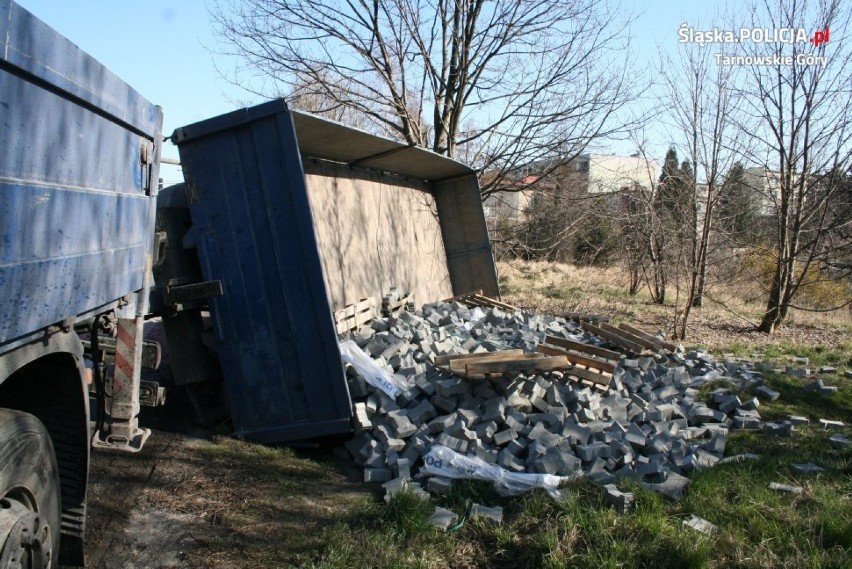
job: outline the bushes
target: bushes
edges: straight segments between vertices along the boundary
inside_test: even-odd
[[[847,279],[836,279],[831,277],[826,267],[812,267],[804,277],[802,282],[803,267],[797,266],[794,282],[799,283],[799,291],[796,298],[796,304],[806,308],[820,310],[828,310],[839,306],[852,299],[852,287]],[[755,247],[748,250],[743,256],[740,264],[743,277],[758,284],[761,290],[757,293],[762,296],[771,285],[776,262],[776,255],[774,250],[764,247]]]

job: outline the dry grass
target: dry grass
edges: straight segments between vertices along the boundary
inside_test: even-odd
[[[650,331],[671,331],[676,303],[681,306],[683,302],[672,285],[666,306],[653,304],[646,287],[633,297],[629,295],[626,275],[622,268],[579,267],[565,264],[513,260],[498,262],[498,272],[504,300],[521,307],[542,313],[554,314],[578,312],[608,316],[614,320],[630,322]],[[710,286],[704,307],[693,309],[686,344],[701,345],[711,349],[727,349],[733,344],[747,346],[751,349],[782,345],[817,346],[844,350],[849,348],[852,329],[852,311],[845,309],[829,312],[812,312],[793,310],[786,324],[771,337],[753,330],[763,308],[764,299],[758,284],[742,282],[732,286]]]

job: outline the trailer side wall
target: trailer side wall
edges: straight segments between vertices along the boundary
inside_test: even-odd
[[[395,286],[402,292],[411,292],[416,302],[428,302],[452,296],[452,289],[434,195],[426,184],[372,171],[354,169],[332,163],[307,160],[305,164],[307,185],[320,252],[323,263],[329,300],[334,310],[384,292]]]

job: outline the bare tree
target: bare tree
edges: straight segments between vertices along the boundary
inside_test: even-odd
[[[296,108],[314,114],[321,115],[332,120],[350,125],[354,127],[363,129],[370,126],[363,114],[355,112],[350,108],[341,104],[337,97],[330,96],[322,90],[317,90],[314,83],[302,82],[300,81],[291,87],[288,97],[289,104]]]
[[[837,174],[849,172],[852,155],[852,44],[849,37],[850,3],[845,0],[756,0],[751,4],[749,28],[807,30],[813,41],[792,42],[742,42],[740,56],[747,72],[739,88],[751,116],[740,135],[753,140],[756,151],[749,156],[751,162],[765,166],[767,190],[771,197],[775,216],[775,267],[767,295],[767,305],[759,329],[771,333],[784,321],[802,287],[813,280],[813,274],[824,270],[833,250],[830,238],[839,235],[837,223],[849,223],[837,218],[830,206],[844,187],[844,177]]]
[[[483,185],[483,197],[497,190],[506,174],[524,164],[555,155],[571,160],[593,140],[621,131],[625,123],[616,116],[633,97],[627,72],[625,11],[605,0],[566,2],[559,0],[502,1],[466,0],[355,0],[344,2],[317,0],[222,0],[213,7],[213,16],[230,52],[243,58],[246,68],[272,81],[264,95],[288,95],[295,87],[367,118],[376,131],[448,156],[460,158],[491,175]]]
[[[659,206],[659,183],[655,180],[650,180],[647,186],[639,185],[621,193],[621,205],[620,218],[623,259],[626,263],[630,279],[629,290],[630,294],[638,293],[642,281],[646,285],[654,303],[665,304],[669,277],[670,236]]]
[[[710,247],[715,233],[716,211],[723,195],[721,191],[724,177],[742,151],[737,129],[740,121],[737,92],[735,83],[737,67],[716,65],[715,53],[710,47],[696,44],[681,44],[675,58],[664,57],[661,72],[664,81],[666,106],[669,110],[670,131],[678,145],[687,151],[681,170],[683,180],[678,180],[686,189],[677,198],[682,202],[675,205],[677,224],[675,232],[682,261],[676,265],[686,271],[686,287],[683,308],[675,307],[675,337],[685,339],[691,309],[702,305],[707,282]]]

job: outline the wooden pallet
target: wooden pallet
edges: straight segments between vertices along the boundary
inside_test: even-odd
[[[434,359],[435,365],[453,373],[471,379],[481,379],[499,377],[506,373],[541,371],[545,371],[570,368],[570,362],[565,358],[560,356],[554,357],[539,353],[525,353],[521,350],[505,350],[501,351],[449,356],[438,356]]]
[[[621,358],[622,354],[618,352],[572,340],[548,335],[545,339],[545,343],[557,346],[577,352],[594,356],[617,363],[616,362]]]
[[[361,327],[375,319],[378,315],[375,298],[369,297],[358,302],[347,306],[339,310],[334,312],[334,319],[337,333],[342,334],[346,332],[360,329]]]
[[[666,341],[630,325],[622,322],[618,327],[622,330],[633,334],[646,340],[656,345],[661,349],[667,350],[674,353],[678,348],[675,344]]]
[[[515,311],[516,307],[484,295],[483,296],[482,289],[459,295],[441,301],[445,303],[459,302],[472,308],[477,307],[499,308],[504,310]]]
[[[637,355],[643,355],[651,352],[646,350],[646,346],[647,342],[638,342],[632,335],[610,325],[601,322],[599,326],[590,323],[584,322],[581,327],[586,331],[605,340],[611,344],[616,346],[630,353]]]
[[[573,381],[604,391],[608,390],[612,379],[612,375],[616,364],[589,354],[581,354],[575,351],[548,344],[541,344],[536,347],[538,352],[567,359],[573,365],[567,369],[563,370],[563,374]]]

